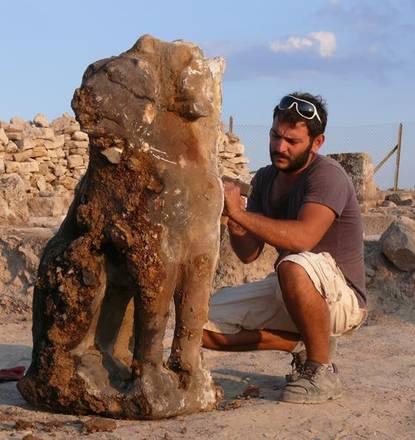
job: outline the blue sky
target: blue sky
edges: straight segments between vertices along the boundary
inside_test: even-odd
[[[75,0],[64,2],[45,0],[0,0],[1,25],[0,30],[0,119],[7,120],[15,114],[30,120],[39,111],[53,118],[70,109],[70,100],[88,64],[98,59],[117,54],[129,48],[142,34],[149,33],[164,40],[185,39],[200,45],[208,56],[224,55],[227,65],[224,83],[223,120],[233,114],[237,124],[267,126],[270,122],[271,111],[282,95],[295,89],[323,95],[328,102],[329,118],[327,147],[332,150],[365,150],[365,145],[357,145],[362,136],[354,133],[354,126],[368,126],[373,135],[366,149],[379,161],[396,139],[397,122],[403,121],[410,128],[405,132],[409,150],[415,143],[414,127],[415,87],[415,0],[356,0],[228,1],[141,1]],[[415,185],[408,163],[415,159],[413,152],[403,158],[402,182],[406,187]],[[265,148],[250,140],[249,152],[256,167],[266,159]],[[347,135],[351,138],[344,143],[337,127],[351,127]],[[387,136],[379,134],[387,126],[391,126]]]

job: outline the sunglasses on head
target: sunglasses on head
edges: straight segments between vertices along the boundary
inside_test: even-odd
[[[306,119],[311,120],[315,117],[319,120],[320,124],[322,122],[317,110],[316,106],[312,103],[306,100],[290,95],[285,95],[281,100],[277,107],[279,111],[280,110],[286,110],[290,109],[295,108],[296,112],[302,117]]]

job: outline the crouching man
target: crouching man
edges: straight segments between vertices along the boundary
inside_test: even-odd
[[[287,376],[287,382],[281,396],[282,401],[300,403],[316,403],[338,398],[342,390],[336,365],[331,361],[337,337],[360,326],[366,315],[365,279],[363,256],[363,235],[360,211],[353,185],[342,167],[337,162],[317,153],[324,142],[324,133],[327,121],[327,110],[322,98],[305,93],[293,93],[282,98],[274,110],[272,127],[270,131],[270,156],[272,164],[258,170],[252,182],[252,191],[244,208],[238,187],[230,183],[225,183],[225,211],[229,217],[228,226],[232,248],[244,263],[252,262],[260,255],[265,243],[275,247],[279,254],[274,272],[262,281],[221,289],[211,299],[209,321],[204,327],[203,346],[210,349],[234,351],[255,350],[282,350],[293,354],[293,372]]]

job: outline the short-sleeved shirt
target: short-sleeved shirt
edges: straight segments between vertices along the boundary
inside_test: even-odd
[[[257,171],[251,183],[252,190],[248,200],[247,211],[260,213],[268,217],[279,219],[296,220],[302,206],[309,201],[327,206],[335,212],[335,220],[321,240],[311,251],[316,253],[323,252],[330,253],[340,268],[346,279],[355,292],[361,307],[366,307],[365,275],[363,253],[363,230],[360,209],[354,188],[350,178],[338,162],[330,158],[317,154],[312,163],[301,173],[292,189],[284,199],[276,206],[271,205],[271,192],[274,180],[277,176],[279,171],[272,165],[264,167]]]

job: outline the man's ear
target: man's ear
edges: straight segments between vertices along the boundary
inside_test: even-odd
[[[315,153],[317,153],[323,144],[325,140],[325,136],[324,134],[320,134],[313,140],[312,147],[312,151]]]

